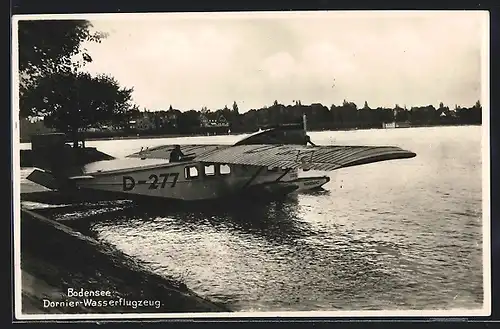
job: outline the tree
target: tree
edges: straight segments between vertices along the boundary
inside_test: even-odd
[[[188,134],[194,133],[198,131],[200,126],[200,117],[198,112],[194,110],[184,112],[180,113],[178,120],[178,124],[179,132],[182,133],[190,133]]]
[[[131,94],[134,89],[121,88],[118,82],[113,78],[105,75],[93,76],[88,73],[61,72],[40,78],[35,86],[31,88],[29,93],[21,95],[20,102],[20,108],[22,115],[44,117],[46,125],[73,136],[73,143],[77,146],[79,133],[98,123],[109,121],[120,122],[126,118],[125,114],[132,108],[131,101]]]
[[[481,124],[482,122],[482,106],[479,100],[478,100],[473,107],[469,110],[470,114],[470,123],[475,124]]]
[[[100,42],[107,35],[100,32],[91,32],[92,25],[89,21],[83,20],[27,20],[18,22],[19,67],[21,82],[21,93],[29,91],[30,86],[34,84],[41,77],[64,71],[74,71],[86,63],[92,61],[91,57],[81,45],[86,41],[93,42]]]
[[[141,112],[138,106],[134,104],[127,112],[127,119],[132,120],[139,118],[141,116]]]

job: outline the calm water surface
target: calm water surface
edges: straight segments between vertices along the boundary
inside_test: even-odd
[[[200,295],[222,302],[237,311],[423,309],[480,308],[483,300],[482,269],[481,127],[440,127],[339,132],[311,132],[312,139],[316,144],[396,145],[416,152],[418,157],[350,168],[328,173],[332,179],[320,193],[299,195],[284,201],[261,205],[246,203],[225,208],[179,210],[169,206],[157,207],[137,206],[131,203],[105,203],[78,210],[55,212],[56,218],[141,260],[155,273],[179,278]],[[103,151],[119,157],[137,151],[142,147],[171,143],[234,143],[241,136],[219,136],[215,137],[88,142]]]

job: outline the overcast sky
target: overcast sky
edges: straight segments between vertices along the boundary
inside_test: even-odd
[[[170,14],[139,16],[120,16],[91,19],[95,29],[109,33],[109,37],[100,44],[86,45],[94,61],[85,68],[92,73],[106,73],[115,77],[123,86],[134,87],[133,99],[141,108],[166,109],[170,104],[182,110],[199,109],[204,105],[214,110],[237,101],[241,111],[273,104],[274,99],[287,105],[298,99],[304,104],[320,102],[328,106],[341,103],[344,99],[355,102],[361,107],[366,100],[371,107],[390,106],[438,105],[440,101],[451,106],[455,104],[469,106],[481,98],[481,54],[487,19],[484,13],[472,12],[413,13],[367,12],[318,12],[310,13],[194,14]]]

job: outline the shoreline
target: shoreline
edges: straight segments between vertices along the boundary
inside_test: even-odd
[[[181,134],[169,134],[147,135],[143,135],[113,136],[94,137],[90,137],[86,136],[84,141],[97,141],[120,140],[131,140],[150,139],[173,138],[205,137],[224,136],[235,136],[256,133],[254,132],[243,132],[239,133],[219,134],[210,135],[196,134],[197,135]],[[443,127],[452,127],[475,126],[480,126],[483,124],[451,124],[449,125],[416,125],[407,127],[387,128],[350,128],[336,129],[314,130],[308,130],[308,132],[324,132],[329,131],[333,132],[363,130],[392,130],[397,129],[420,128]],[[21,138],[19,143],[26,143],[26,144],[31,142],[29,138]]]
[[[21,208],[21,263],[22,297],[21,301],[23,314],[86,314],[146,313],[231,312],[226,307],[199,296],[189,289],[184,283],[152,273],[139,262],[110,245],[101,242],[74,230],[67,226],[43,216],[32,210]],[[108,291],[106,297],[77,297],[67,295],[70,288],[76,291]],[[102,302],[98,305],[87,303],[89,299]],[[148,301],[151,305],[142,305]]]

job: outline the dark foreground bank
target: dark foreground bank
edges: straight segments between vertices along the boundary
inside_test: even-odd
[[[113,247],[99,242],[81,234],[64,225],[46,218],[32,211],[23,209],[21,213],[21,257],[22,279],[22,306],[23,314],[59,313],[160,313],[211,312],[228,312],[226,308],[201,298],[188,289],[184,284],[150,273],[139,264]],[[99,291],[102,296],[96,296],[95,291]],[[80,296],[86,292],[87,296]]]

